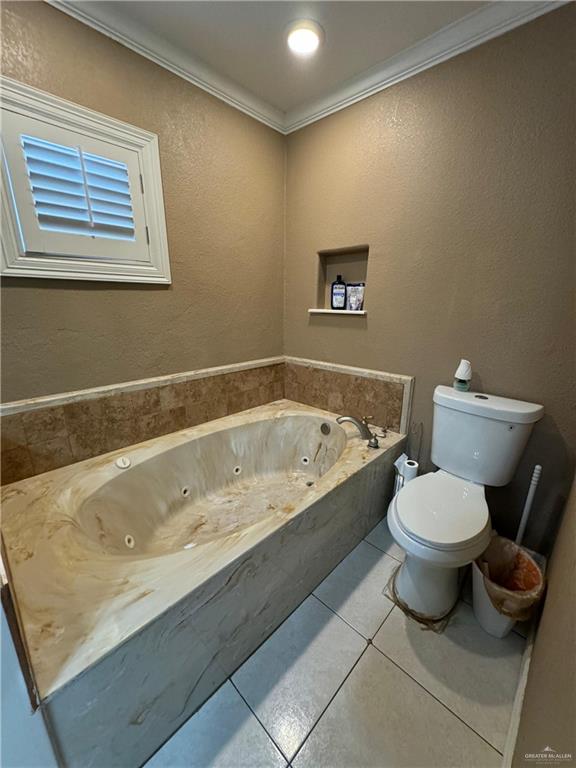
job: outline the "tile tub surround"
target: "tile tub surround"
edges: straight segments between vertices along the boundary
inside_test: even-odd
[[[315,361],[280,356],[68,393],[6,403],[0,406],[0,424],[2,467],[1,480],[4,485],[146,440],[274,401],[283,397],[334,412],[374,416],[374,423],[402,433],[407,433],[413,381],[412,377]]]
[[[413,381],[412,377],[391,374],[371,370],[295,358],[286,358],[285,369],[285,395],[288,399],[329,410],[333,412],[354,415],[360,417],[369,416],[374,424],[402,433],[407,433]]]
[[[232,366],[226,366],[136,382],[6,404],[1,407],[2,485],[10,483],[169,433],[280,399],[284,396],[282,357]]]
[[[113,471],[114,461],[124,450],[5,487],[3,534],[10,578],[38,689],[65,764],[79,766],[123,766],[140,764],[176,730],[381,519],[391,490],[393,462],[403,449],[404,437],[390,432],[378,450],[368,449],[352,427],[344,426],[347,439],[339,460],[301,497],[297,495],[282,515],[273,515],[233,534],[201,545],[159,556],[109,556],[90,549],[66,522],[54,500],[58,490],[68,489],[69,503],[74,503],[74,488],[85,481],[87,491],[98,486],[98,471]],[[305,416],[334,422],[334,414],[283,401],[157,439],[128,451],[134,468],[163,451],[218,431],[288,416]]]

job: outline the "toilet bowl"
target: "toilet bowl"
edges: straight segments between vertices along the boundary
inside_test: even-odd
[[[470,563],[485,550],[490,540],[491,528],[488,508],[484,494],[484,487],[460,478],[442,470],[421,476],[410,482],[393,499],[388,508],[388,525],[392,536],[407,555],[396,577],[395,586],[397,597],[413,611],[427,618],[436,619],[445,615],[453,608],[458,596],[458,577],[460,568]]]

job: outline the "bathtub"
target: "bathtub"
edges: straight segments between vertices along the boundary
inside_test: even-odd
[[[284,400],[165,436],[6,486],[3,490],[3,552],[18,622],[36,692],[62,763],[71,766],[137,766],[143,763],[220,685],[384,515],[390,493],[394,461],[402,451],[404,436],[389,432],[377,449],[369,449],[352,425],[338,425],[333,414]]]

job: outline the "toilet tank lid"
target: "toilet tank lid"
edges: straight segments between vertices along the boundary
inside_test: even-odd
[[[441,385],[436,387],[433,399],[435,403],[444,407],[488,418],[520,424],[533,423],[541,419],[545,408],[541,405],[482,393],[457,391],[451,387]]]

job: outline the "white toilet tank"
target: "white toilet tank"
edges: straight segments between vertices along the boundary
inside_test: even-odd
[[[436,466],[454,475],[483,485],[502,486],[510,482],[534,425],[542,416],[545,410],[541,405],[473,392],[460,392],[448,386],[437,386],[434,393],[434,416],[431,459]]]

